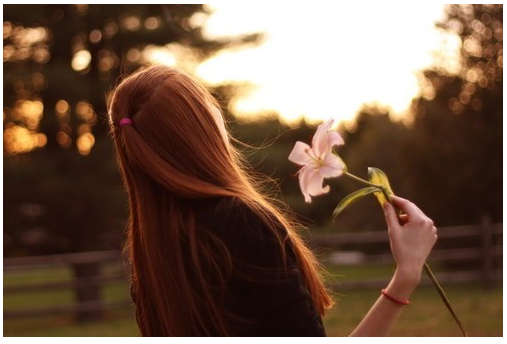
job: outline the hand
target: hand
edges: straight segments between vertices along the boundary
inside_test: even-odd
[[[406,277],[413,279],[415,283],[419,282],[423,266],[437,239],[437,230],[432,220],[425,215],[416,205],[405,199],[395,196],[391,196],[392,205],[388,203],[384,204],[385,215],[388,227],[392,254],[397,264],[397,272],[402,274]],[[394,207],[400,209],[403,213],[399,218]]]

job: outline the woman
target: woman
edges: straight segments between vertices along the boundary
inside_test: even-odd
[[[137,323],[143,336],[324,336],[325,332],[321,319],[326,309],[332,306],[332,300],[320,277],[321,269],[312,253],[297,234],[298,225],[286,206],[263,194],[260,182],[249,174],[240,154],[228,141],[235,140],[229,135],[217,102],[206,89],[181,71],[169,67],[155,66],[137,72],[122,81],[113,94],[109,108],[111,129],[121,172],[129,198],[129,217],[125,249],[132,268],[131,294],[136,306]],[[385,208],[393,255],[397,263],[397,269],[390,284],[352,335],[385,335],[401,310],[400,300],[407,300],[419,281],[423,264],[436,239],[436,230],[431,221],[415,206],[404,199],[393,197],[394,204],[405,212],[402,226],[392,206]]]

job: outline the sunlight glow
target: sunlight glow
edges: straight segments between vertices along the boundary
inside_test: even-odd
[[[450,71],[456,70],[459,65],[460,39],[436,29],[435,22],[442,19],[444,11],[443,5],[406,3],[388,4],[382,3],[339,6],[325,10],[318,6],[313,7],[306,4],[270,4],[269,9],[253,4],[228,3],[212,5],[214,12],[206,23],[204,35],[208,38],[219,38],[243,33],[264,32],[265,38],[263,43],[257,47],[223,51],[201,64],[196,71],[197,75],[210,85],[218,85],[229,82],[250,82],[253,86],[249,92],[238,95],[231,103],[231,111],[240,117],[254,118],[262,114],[278,112],[289,125],[303,117],[312,122],[332,117],[338,120],[351,121],[363,104],[376,104],[390,110],[400,118],[406,114],[413,98],[422,94],[421,81],[421,70],[436,64]]]
[[[173,54],[170,53],[167,48],[151,45],[149,45],[143,50],[142,55],[144,60],[149,61],[153,63],[166,65],[169,66],[176,66],[176,59]]]
[[[190,47],[177,43],[169,43],[168,45],[162,46],[149,45],[141,51],[136,49],[130,49],[126,57],[131,61],[137,61],[141,60],[143,63],[160,64],[170,66],[174,66],[191,74],[194,74],[196,69],[200,62],[198,54],[196,50]]]

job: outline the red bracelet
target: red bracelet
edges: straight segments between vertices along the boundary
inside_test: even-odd
[[[382,289],[381,292],[382,295],[393,302],[400,305],[408,305],[411,303],[407,300],[403,301],[397,299],[393,297],[388,294],[387,295],[386,289]]]

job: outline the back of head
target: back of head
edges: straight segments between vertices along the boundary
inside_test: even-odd
[[[125,169],[139,170],[170,190],[176,196],[187,198],[195,198],[230,194],[227,190],[234,187],[234,183],[238,183],[231,155],[214,118],[212,112],[219,107],[216,101],[206,89],[182,72],[172,68],[161,66],[154,66],[137,72],[124,80],[115,91],[110,106],[111,125],[121,165]],[[132,125],[123,126],[120,131],[119,123],[122,118],[131,118]]]
[[[196,222],[195,207],[199,202],[220,197],[236,197],[242,201],[266,222],[274,234],[279,235],[276,226],[280,223],[286,228],[298,260],[304,281],[314,300],[316,308],[322,313],[332,303],[318,276],[318,266],[314,256],[306,247],[296,233],[294,223],[258,191],[260,185],[246,172],[241,155],[221,132],[214,115],[220,107],[207,89],[180,70],[164,66],[153,66],[139,71],[124,79],[114,91],[109,107],[110,125],[120,169],[129,198],[129,218],[125,248],[132,270],[132,293],[136,306],[137,320],[143,335],[187,336],[192,335],[228,335],[227,324],[219,302],[211,292],[209,286],[210,275],[220,286],[225,284],[233,263],[226,247]],[[119,125],[122,119],[130,119],[130,124]],[[281,248],[283,238],[279,238]]]

